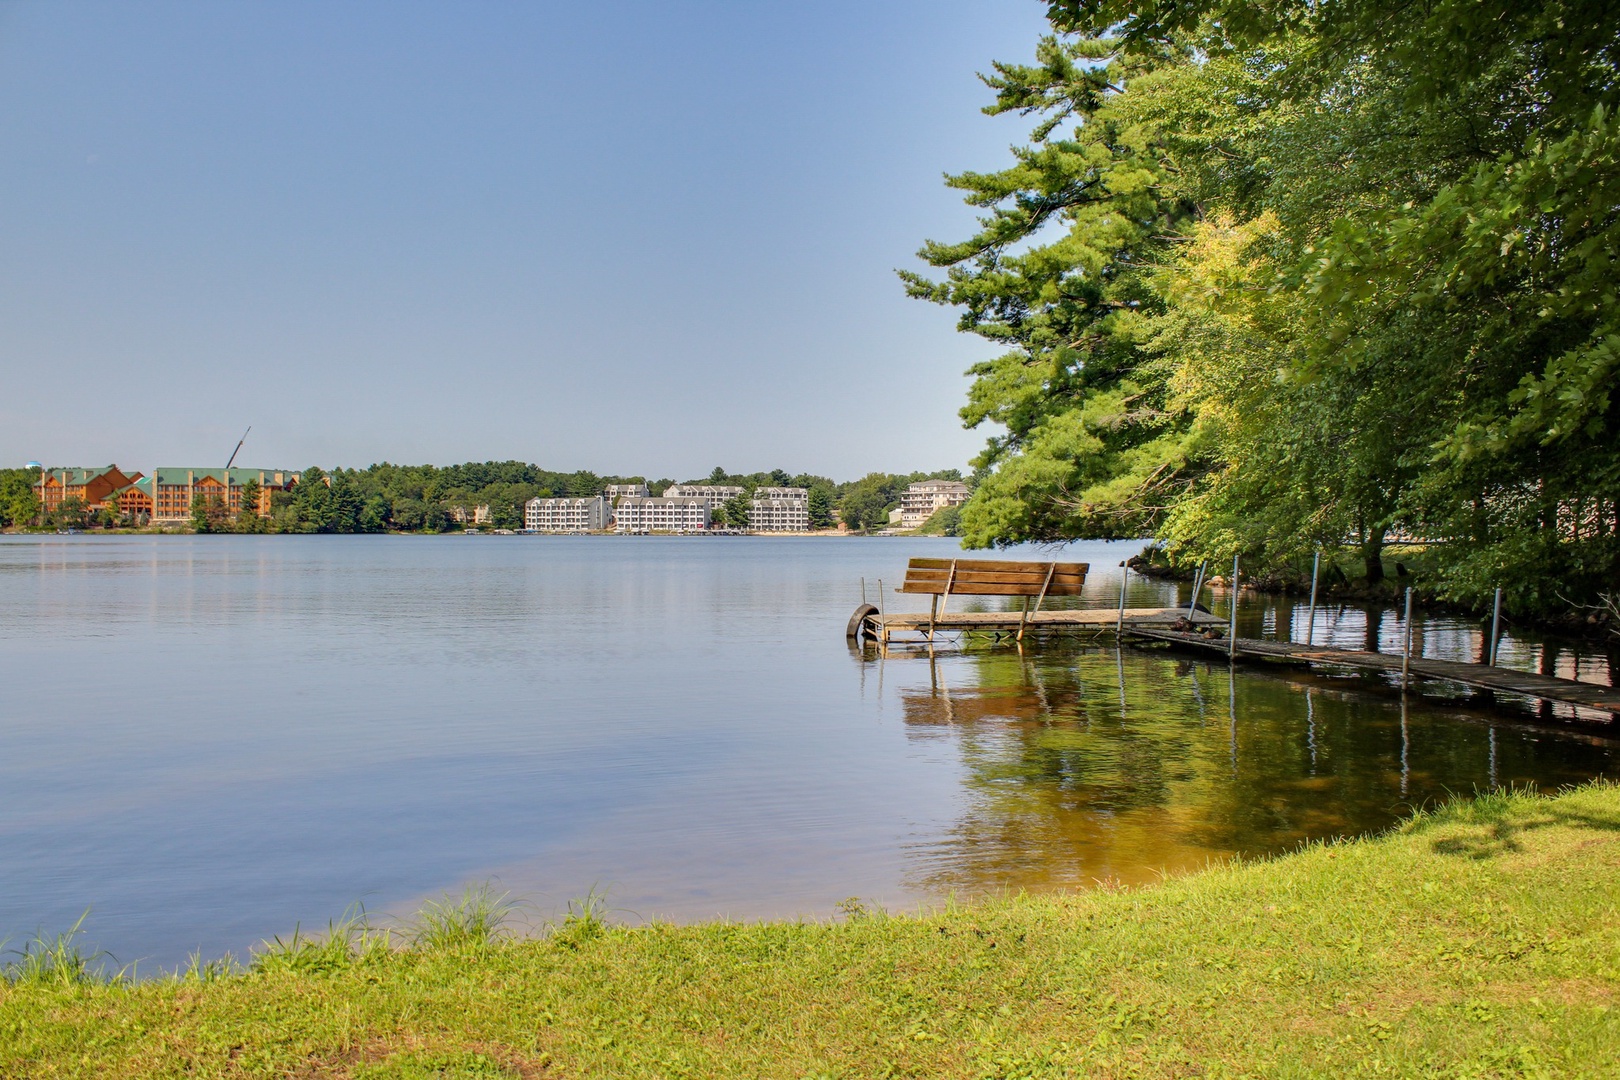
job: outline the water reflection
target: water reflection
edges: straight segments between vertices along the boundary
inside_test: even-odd
[[[920,744],[947,743],[961,756],[968,796],[960,819],[947,835],[910,850],[912,886],[933,894],[1083,886],[1106,879],[1136,884],[1231,856],[1279,853],[1310,839],[1359,834],[1387,827],[1410,809],[1458,792],[1531,782],[1546,789],[1615,771],[1616,745],[1595,735],[1496,724],[1410,698],[1376,696],[1318,676],[1291,676],[1171,658],[1162,653],[1130,649],[1067,648],[1049,643],[1037,652],[983,651],[874,661],[898,682],[908,738]]]
[[[1376,828],[1443,791],[1534,780],[1546,786],[1616,771],[1608,745],[1536,721],[1533,705],[1512,713],[1427,683],[1406,712],[1386,680],[1273,675],[1156,652],[1056,643],[907,660],[850,657],[841,632],[866,582],[892,612],[926,600],[892,591],[907,557],[956,553],[952,539],[205,537],[0,537],[0,681],[8,688],[0,744],[1,849],[0,936],[67,926],[90,906],[90,946],[149,968],[247,948],[262,937],[325,921],[359,899],[375,912],[411,912],[423,898],[493,877],[549,915],[598,884],[624,912],[677,919],[824,916],[851,894],[899,908],[958,892],[1141,880],[1231,853],[1281,850],[1308,837]],[[1520,636],[1509,631],[1503,662],[1608,680],[1602,649]],[[1322,608],[1315,615],[1317,642],[1388,647],[1404,632],[1398,614]],[[1118,565],[1141,545],[1073,544],[1062,556],[1100,568],[1076,604],[1118,605]],[[1300,637],[1312,625],[1297,606],[1245,596],[1242,633]],[[1429,616],[1413,636],[1432,654],[1479,652],[1479,625]],[[1188,602],[1187,587],[1132,577],[1131,606]],[[1203,603],[1225,616],[1227,594],[1206,589]]]

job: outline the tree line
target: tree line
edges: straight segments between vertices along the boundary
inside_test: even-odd
[[[963,421],[994,429],[976,463],[983,478],[961,519],[967,545],[1155,535],[1180,563],[1241,554],[1255,566],[1308,566],[1312,549],[1353,547],[1372,582],[1385,576],[1384,546],[1399,538],[1427,543],[1440,596],[1480,605],[1500,583],[1517,609],[1542,612],[1620,592],[1620,408],[1612,389],[1620,362],[1620,120],[1620,8],[1593,0],[1054,0],[1031,63],[996,63],[984,79],[994,97],[986,113],[1030,116],[1034,127],[1005,168],[947,177],[981,213],[979,230],[957,243],[927,242],[920,255],[944,275],[902,274],[910,295],[958,308],[960,326],[1004,350],[975,367]]]
[[[904,474],[872,473],[856,481],[840,482],[821,476],[777,470],[735,474],[717,466],[709,475],[684,481],[598,474],[590,471],[555,472],[522,462],[504,461],[442,466],[381,463],[362,469],[305,469],[298,485],[272,492],[267,515],[256,512],[262,490],[253,480],[242,488],[242,512],[232,514],[222,502],[199,497],[192,508],[190,525],[198,532],[368,533],[448,531],[472,522],[479,508],[487,507],[490,527],[522,529],[525,503],[534,497],[589,497],[601,495],[610,484],[646,484],[650,494],[660,495],[676,483],[725,485],[743,488],[742,496],[728,501],[715,515],[716,523],[744,527],[754,491],[766,486],[807,488],[811,528],[829,528],[842,521],[855,531],[883,528],[907,484],[926,479],[962,479],[959,469]],[[116,527],[142,524],[121,519],[115,511],[67,498],[49,517],[42,517],[35,487],[40,473],[31,469],[0,469],[0,526],[64,528]]]

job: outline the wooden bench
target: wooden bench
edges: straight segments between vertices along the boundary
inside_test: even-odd
[[[1024,598],[1023,612],[1018,625],[1017,638],[1021,641],[1031,610],[1038,611],[1047,596],[1080,596],[1090,564],[997,560],[914,558],[909,561],[904,582],[897,592],[932,595],[927,635],[933,640],[934,623],[944,611],[949,598],[954,595],[1020,596]]]

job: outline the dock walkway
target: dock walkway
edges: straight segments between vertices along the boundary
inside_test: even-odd
[[[931,626],[935,633],[969,631],[996,633],[1016,633],[1022,625],[1029,631],[1078,630],[1113,631],[1120,624],[1120,610],[1097,608],[1031,611],[1026,616],[1020,610],[988,612],[941,612],[931,617],[928,611],[882,614],[869,606],[858,613],[850,629],[886,645],[898,634],[927,635]],[[1167,627],[1189,617],[1186,608],[1126,608],[1122,616],[1127,632]],[[1190,621],[1196,625],[1224,626],[1224,620],[1202,611],[1195,611]],[[1188,634],[1189,639],[1203,641],[1195,634]]]
[[[1620,688],[1547,676],[1506,668],[1417,657],[1410,658],[1409,671],[1413,677],[1451,681],[1494,691],[1513,693],[1620,714]],[[1316,665],[1327,665],[1399,675],[1402,668],[1402,655],[1341,649],[1278,641],[1239,638],[1234,645],[1237,655]],[[1229,654],[1229,642],[1153,626],[1127,626],[1127,635],[1164,641],[1177,645]]]

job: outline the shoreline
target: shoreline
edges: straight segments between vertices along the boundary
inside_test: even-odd
[[[1310,844],[1291,854],[1218,866],[1141,888],[1008,898],[896,916],[846,900],[843,921],[609,926],[597,896],[578,901],[545,937],[504,937],[490,899],[440,907],[414,942],[382,940],[351,923],[272,944],[244,971],[199,960],[188,973],[111,983],[43,965],[0,981],[0,1074],[25,1076],[462,1075],[495,1077],[580,1076],[1024,1076],[1310,1072],[1516,1072],[1520,1059],[1571,1072],[1620,1055],[1620,927],[1611,916],[1620,845],[1620,784],[1598,780],[1551,796],[1497,791],[1422,812],[1380,836]]]

